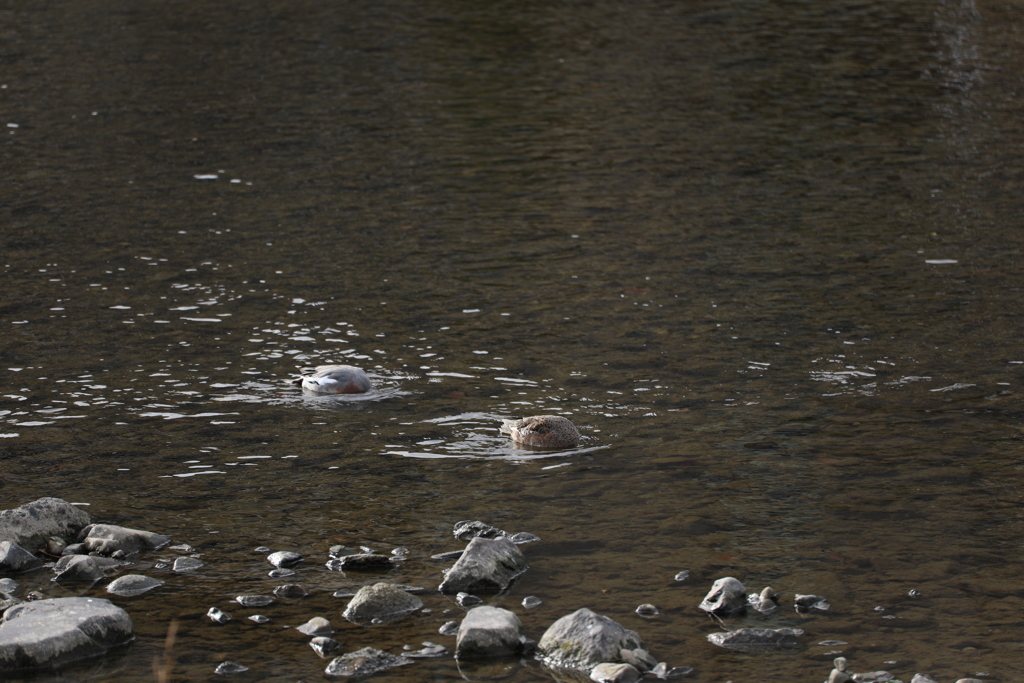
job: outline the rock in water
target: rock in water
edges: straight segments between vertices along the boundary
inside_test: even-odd
[[[53,580],[61,582],[76,582],[92,584],[104,577],[104,569],[109,567],[106,563],[118,564],[115,561],[103,558],[98,558],[86,555],[63,556],[54,567],[56,575]]]
[[[745,612],[747,606],[746,593],[743,583],[732,577],[723,577],[714,582],[712,588],[698,607],[705,611],[720,616],[727,616]]]
[[[321,658],[325,658],[335,651],[340,648],[340,643],[332,638],[323,636],[313,637],[310,642],[310,646]]]
[[[124,597],[129,597],[143,594],[164,584],[161,580],[138,574],[128,574],[120,577],[108,584],[106,589],[108,593]]]
[[[133,639],[133,625],[127,612],[105,599],[74,597],[46,599],[14,606],[7,610],[0,625],[0,671],[6,672],[38,668],[57,668],[78,660],[102,655],[110,649],[127,643]]]
[[[707,636],[708,641],[725,648],[738,650],[750,653],[770,652],[788,648],[794,648],[800,645],[799,637],[803,635],[804,631],[800,629],[783,628],[777,629],[743,628],[734,631],[714,633]]]
[[[2,541],[0,544],[0,572],[7,573],[20,573],[41,567],[44,563],[33,554],[16,544],[9,541]]]
[[[305,623],[295,628],[302,633],[309,636],[328,636],[335,632],[328,619],[321,617],[313,617]]]
[[[266,560],[276,567],[281,568],[290,568],[295,566],[302,562],[304,558],[300,554],[289,551],[281,551],[270,554]]]
[[[499,592],[506,589],[513,579],[525,571],[528,567],[525,557],[518,547],[506,538],[487,539],[481,538],[473,538],[455,564],[446,571],[444,580],[439,587],[439,591],[446,594],[489,592]]]
[[[590,673],[590,679],[598,683],[634,683],[639,680],[641,676],[639,671],[631,665],[626,663],[614,663],[604,662],[594,667]]]
[[[102,524],[92,524],[83,529],[79,534],[78,541],[83,544],[85,553],[98,554],[108,556],[118,551],[128,555],[144,550],[152,550],[161,548],[170,542],[170,538],[164,535],[112,525]]]
[[[571,614],[561,617],[548,628],[538,644],[539,658],[550,666],[588,672],[600,662],[619,662],[621,649],[632,650],[645,647],[638,633],[626,629],[610,618],[596,613],[586,608],[582,608]]]
[[[365,676],[394,667],[412,664],[412,660],[369,647],[364,648],[333,659],[324,671],[328,676]]]
[[[16,508],[0,511],[0,540],[9,541],[33,553],[45,548],[52,537],[68,540],[76,538],[81,529],[90,524],[90,518],[87,513],[59,498],[46,497]]]
[[[249,670],[248,667],[232,661],[227,660],[220,663],[215,669],[214,673],[220,675],[232,675],[245,672]]]
[[[469,610],[460,625],[458,632],[455,657],[459,659],[488,658],[515,655],[523,649],[525,640],[522,631],[522,624],[515,614],[505,609],[489,606],[479,606]]]
[[[366,622],[378,619],[384,621],[396,619],[422,608],[423,604],[422,600],[391,584],[382,582],[369,586],[365,586],[360,589],[348,604],[342,615],[345,619],[355,622]]]

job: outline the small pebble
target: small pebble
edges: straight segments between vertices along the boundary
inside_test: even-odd
[[[912,590],[908,591],[908,596],[912,598],[920,597],[921,596],[921,592],[915,589],[910,589]]]
[[[535,596],[526,596],[521,603],[524,608],[529,609],[539,606],[543,601],[539,598]]]
[[[686,581],[690,576],[690,572],[687,570],[683,570],[674,575],[674,580],[679,582]]]
[[[652,604],[646,603],[638,606],[635,611],[639,615],[643,617],[651,617],[658,616],[660,612],[657,607]]]
[[[310,646],[321,658],[325,658],[340,648],[340,643],[336,640],[332,638],[323,636],[319,636],[313,638],[310,642]]]
[[[358,554],[359,551],[349,548],[343,545],[334,545],[329,550],[329,556],[332,558],[340,558],[349,555]]]
[[[484,601],[476,596],[463,592],[459,592],[456,598],[456,602],[463,607],[468,607],[480,604]]]
[[[17,589],[19,584],[12,579],[8,578],[2,578],[0,581],[0,591],[9,594],[13,594]]]
[[[224,624],[231,620],[232,617],[228,614],[216,607],[211,607],[205,615],[217,623]]]
[[[178,544],[180,545],[171,546],[167,549],[177,552],[186,553],[191,553],[195,552],[195,548],[188,544]]]
[[[282,598],[291,599],[296,599],[306,597],[309,593],[301,585],[295,584],[285,584],[275,588],[273,591],[274,595]]]
[[[231,675],[240,673],[250,670],[246,667],[233,661],[224,661],[215,668],[215,673],[221,675]]]
[[[248,617],[248,619],[258,624],[264,624],[269,622],[270,618],[266,616],[260,614],[256,614]]]
[[[240,595],[235,597],[235,601],[244,607],[253,608],[264,607],[274,602],[274,598],[268,595]]]
[[[509,540],[515,544],[524,544],[534,542],[541,541],[540,537],[528,532],[518,532],[510,537]]]
[[[267,554],[271,552],[270,548],[266,546],[259,546],[253,550],[254,553]]]
[[[300,554],[289,551],[280,551],[270,554],[267,558],[268,562],[279,568],[290,568],[295,566],[302,562],[304,558]]]
[[[443,624],[439,629],[439,634],[448,636],[452,636],[457,634],[459,629],[459,621],[448,621]]]
[[[397,558],[402,559],[406,558],[411,551],[407,548],[403,547],[400,547],[392,549],[391,554]]]
[[[177,558],[174,562],[172,569],[175,572],[182,572],[193,571],[202,567],[205,564],[200,560],[196,558],[186,557],[181,558]]]
[[[462,550],[457,550],[455,551],[450,551],[437,554],[431,556],[431,559],[443,561],[451,561],[459,559],[462,555],[464,551]]]

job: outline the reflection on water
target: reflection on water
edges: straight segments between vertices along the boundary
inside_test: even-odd
[[[492,603],[515,610],[534,639],[556,618],[585,605],[638,631],[659,660],[694,668],[693,680],[822,680],[840,652],[856,671],[887,669],[908,681],[918,670],[940,680],[1024,677],[1018,655],[1021,471],[1020,177],[1021,13],[1011,5],[964,1],[766,3],[750,0],[630,3],[136,3],[96,1],[7,9],[0,94],[6,114],[0,236],[0,482],[6,508],[48,494],[86,503],[95,519],[171,534],[177,547],[143,557],[133,569],[167,581],[155,592],[125,601],[139,636],[130,650],[72,675],[149,681],[171,619],[180,619],[175,676],[203,679],[225,658],[243,662],[255,680],[319,678],[325,665],[288,626],[329,615],[345,647],[415,648],[463,610],[433,590],[445,566],[429,556],[458,548],[451,525],[472,518],[544,539],[524,549],[532,568]],[[428,611],[381,628],[342,624],[336,591],[365,581],[326,568],[329,547],[410,548],[386,580],[425,587]],[[705,636],[720,629],[695,608],[716,577],[782,592],[784,609],[727,620],[728,627],[804,628],[807,649],[777,657],[715,649]],[[267,608],[268,625],[253,624],[229,602],[237,594],[273,591],[261,545],[306,554],[295,578],[311,596]],[[520,449],[498,432],[501,419],[546,413],[571,416],[585,442],[567,452]],[[364,395],[306,396],[293,382],[299,367],[336,362],[364,367],[376,388]],[[388,679],[454,678],[463,670],[447,657],[396,670]],[[57,586],[47,571],[18,578],[27,593],[105,595],[103,589]],[[796,592],[827,596],[830,614],[798,614],[786,606]],[[512,681],[548,678],[530,662],[498,669]],[[224,627],[202,617],[212,605],[238,614]],[[190,575],[167,568],[187,554],[205,563]],[[634,613],[645,602],[661,611],[651,620]]]

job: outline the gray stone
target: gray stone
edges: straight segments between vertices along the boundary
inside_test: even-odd
[[[138,574],[129,574],[120,577],[111,582],[106,589],[108,593],[124,597],[129,597],[143,594],[164,584],[164,581]]]
[[[333,634],[334,630],[328,619],[321,617],[313,617],[295,629],[306,635],[313,636],[327,636]]]
[[[255,614],[248,617],[249,620],[255,623],[260,624],[264,624],[269,622],[270,618],[264,615]]]
[[[298,584],[284,584],[274,588],[273,593],[280,598],[287,599],[298,599],[306,597],[308,595],[308,591],[302,586]]]
[[[748,595],[748,604],[754,609],[762,613],[767,613],[775,610],[778,606],[779,594],[770,587],[766,587],[758,594]]]
[[[927,675],[916,673],[912,679],[911,679],[910,683],[938,683],[933,678]]]
[[[16,544],[10,541],[2,541],[0,544],[0,572],[7,573],[19,573],[35,569],[42,566],[44,562],[28,551]]]
[[[773,629],[751,628],[743,628],[738,630],[708,634],[707,638],[710,643],[726,648],[738,650],[751,653],[775,651],[781,649],[798,647],[800,643],[799,637],[804,634],[803,630],[787,628]]]
[[[304,559],[300,554],[289,551],[279,551],[271,554],[267,557],[267,561],[276,567],[281,568],[291,568],[301,563]]]
[[[856,683],[887,683],[895,678],[892,674],[886,671],[876,671],[874,672],[857,673],[852,675],[852,680]]]
[[[52,536],[67,540],[75,538],[81,529],[90,523],[89,514],[59,498],[46,497],[18,507],[0,512],[0,540],[10,541],[33,553],[45,549]]]
[[[720,616],[727,616],[744,612],[747,605],[745,588],[740,581],[732,577],[724,577],[715,581],[711,589],[699,606],[704,611]]]
[[[369,586],[362,587],[350,601],[342,615],[346,619],[353,622],[366,622],[376,619],[384,621],[393,620],[411,613],[422,608],[423,604],[422,600],[391,584],[382,582]]]
[[[325,670],[326,674],[332,676],[365,676],[394,667],[412,664],[412,660],[369,647],[365,648],[343,655],[332,660]]]
[[[465,608],[474,607],[472,606],[478,605],[484,601],[477,596],[475,596],[465,592],[459,592],[456,597],[457,604]]]
[[[644,649],[638,648],[630,650],[624,648],[620,650],[620,658],[622,662],[630,664],[643,674],[654,670],[659,663],[651,654]]]
[[[985,683],[981,679],[973,678],[964,678],[960,679],[954,683]]]
[[[235,601],[244,607],[253,608],[263,607],[272,604],[275,600],[271,595],[261,595],[240,595],[235,597]]]
[[[453,531],[454,537],[459,540],[465,542],[477,537],[489,539],[500,538],[508,538],[512,535],[498,528],[487,524],[481,521],[473,521],[466,520],[455,523]]]
[[[323,659],[340,648],[340,643],[336,640],[332,638],[324,636],[316,636],[310,642],[310,647]]]
[[[7,671],[41,668],[57,668],[82,659],[104,655],[109,649],[128,643],[134,638],[133,625],[127,612],[105,599],[76,597],[46,599],[18,605],[7,610],[0,624],[0,671]]]
[[[446,571],[444,580],[439,587],[440,592],[448,594],[487,592],[498,592],[506,589],[513,579],[524,572],[528,567],[525,557],[518,547],[506,538],[489,539],[475,538],[470,541],[459,560]]]
[[[487,658],[514,655],[523,650],[524,640],[521,622],[515,614],[507,610],[491,606],[482,605],[469,610],[461,623],[458,631],[455,657],[459,659]]]
[[[19,585],[17,582],[12,579],[8,578],[0,578],[0,592],[1,592],[13,595],[13,594],[17,589]]]
[[[172,568],[173,572],[180,573],[194,571],[204,566],[203,562],[197,558],[187,557],[179,557],[174,562]]]
[[[619,661],[621,649],[632,650],[645,647],[638,634],[623,627],[608,617],[597,614],[586,608],[582,608],[571,614],[561,617],[548,628],[538,644],[539,658],[550,666],[588,672],[599,663]]]
[[[592,669],[590,673],[590,679],[599,683],[634,683],[640,679],[640,673],[636,668],[629,664],[625,663],[606,663],[599,664]]]
[[[167,545],[170,541],[169,536],[114,525],[102,524],[93,524],[84,528],[80,533],[77,539],[83,545],[85,552],[109,556],[119,551],[127,555],[137,553],[142,550],[155,550]]]
[[[86,555],[63,556],[54,567],[56,575],[53,580],[60,582],[69,582],[94,583],[105,576],[104,570],[110,566],[104,567],[101,561],[106,558],[97,558]],[[110,559],[105,562],[112,562]]]
[[[847,671],[848,663],[845,657],[838,657],[833,660],[834,667],[830,673],[829,677],[826,683],[847,683],[852,680],[852,675]]]

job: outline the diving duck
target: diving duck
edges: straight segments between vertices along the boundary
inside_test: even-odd
[[[546,448],[557,449],[571,448],[580,444],[581,437],[578,431],[571,421],[564,417],[551,415],[530,416],[522,419],[504,419],[500,429],[501,433],[509,434],[514,442]]]
[[[300,384],[303,390],[313,393],[326,394],[348,394],[365,393],[372,388],[371,382],[363,370],[352,366],[344,365],[323,365],[313,368],[301,368],[300,372],[302,376],[295,381]]]

